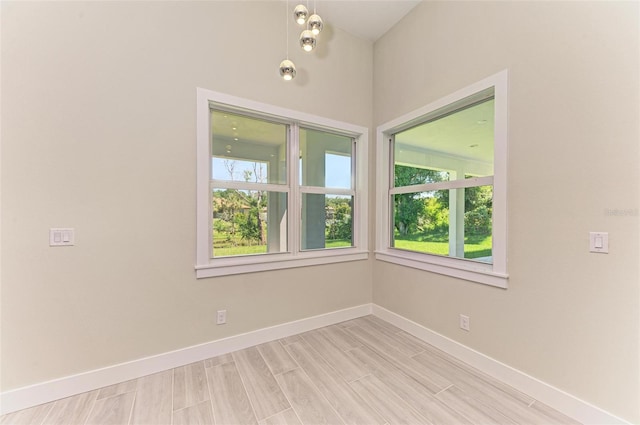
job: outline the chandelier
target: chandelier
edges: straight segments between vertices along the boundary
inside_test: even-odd
[[[314,0],[314,9],[311,16],[307,7],[303,4],[299,4],[294,8],[293,13],[294,21],[299,25],[305,25],[305,29],[301,32],[299,39],[300,47],[306,52],[311,52],[317,47],[317,36],[323,30],[324,24],[322,18],[316,13]],[[295,64],[289,58],[289,52],[288,48],[289,38],[289,29],[288,12],[287,12],[286,29],[286,39],[287,51],[286,58],[280,64],[279,72],[281,77],[286,81],[292,80],[296,75],[296,71]],[[289,10],[289,2],[287,0],[285,9]]]

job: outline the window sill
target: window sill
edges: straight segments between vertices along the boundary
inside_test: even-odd
[[[364,260],[368,259],[368,251],[364,251],[355,249],[333,249],[328,251],[310,252],[305,252],[294,256],[289,253],[277,254],[271,254],[256,256],[230,257],[212,259],[209,264],[195,266],[196,272],[196,279],[248,273],[301,267]]]
[[[440,274],[470,281],[506,289],[508,281],[508,275],[503,273],[498,273],[494,271],[492,265],[478,262],[468,261],[445,257],[441,257],[411,252],[389,249],[391,250],[376,251],[375,258],[378,260]]]

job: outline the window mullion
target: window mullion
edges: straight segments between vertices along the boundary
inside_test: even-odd
[[[295,256],[300,252],[301,212],[301,197],[299,175],[300,144],[299,139],[300,127],[298,123],[294,122],[288,126],[288,161],[289,165],[288,170],[288,185],[290,189],[290,194],[288,202],[288,211],[289,216],[288,225],[288,241],[289,251]]]
[[[245,182],[235,181],[215,180],[211,180],[210,184],[211,188],[220,189],[227,189],[242,190],[257,191],[280,192],[288,192],[289,188],[285,185],[277,184],[261,183]]]
[[[300,186],[299,188],[301,193],[317,194],[336,195],[355,196],[355,190],[350,189],[332,188],[323,187],[315,186]]]
[[[392,195],[397,194],[402,194],[420,192],[426,192],[450,189],[457,189],[493,185],[493,176],[487,176],[485,177],[480,177],[432,183],[399,187],[390,189],[389,193]]]

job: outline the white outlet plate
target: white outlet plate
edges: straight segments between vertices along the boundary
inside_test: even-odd
[[[225,310],[218,310],[217,313],[216,321],[217,325],[225,324],[226,322],[226,317],[227,311]]]
[[[469,316],[464,315],[460,314],[460,328],[466,331],[470,331],[470,320]]]

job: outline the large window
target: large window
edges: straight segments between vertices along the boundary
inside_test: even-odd
[[[378,154],[378,183],[380,204],[378,210],[378,218],[385,221],[379,227],[376,258],[506,288],[506,73],[502,72],[379,128]]]
[[[367,258],[366,209],[366,129],[204,90],[198,88],[198,160],[197,277],[205,277]]]

